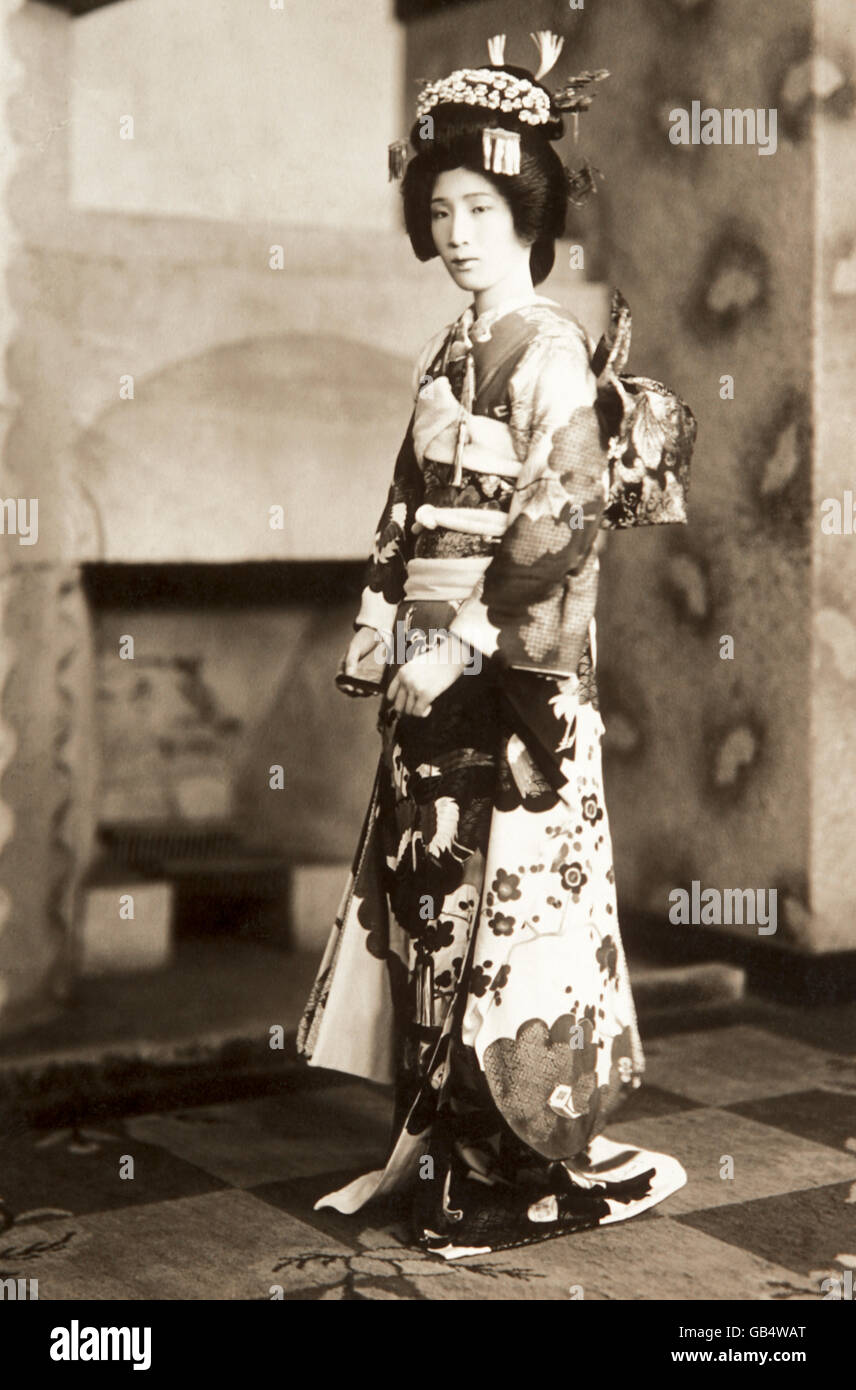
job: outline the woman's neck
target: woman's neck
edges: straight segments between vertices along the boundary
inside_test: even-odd
[[[476,317],[499,306],[507,300],[524,300],[536,297],[528,259],[519,267],[515,267],[508,275],[488,288],[475,293],[473,302]]]

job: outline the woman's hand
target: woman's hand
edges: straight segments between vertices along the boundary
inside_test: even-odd
[[[380,648],[378,664],[379,670],[385,663],[382,654],[384,650],[381,639],[376,629],[366,626],[361,626],[356,631],[347,648],[341,664],[340,670],[347,675],[355,675],[360,665],[376,648]]]
[[[378,694],[382,691],[384,668],[388,658],[388,649],[382,636],[373,627],[362,625],[351,640],[338,669],[335,683],[340,690],[351,698],[363,698]]]
[[[389,703],[398,713],[424,718],[430,713],[433,701],[447,689],[463,674],[472,669],[472,665],[460,660],[450,660],[447,648],[442,646],[415,656],[399,669],[389,686],[387,696]]]

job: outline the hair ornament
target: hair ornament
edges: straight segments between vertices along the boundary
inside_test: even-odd
[[[495,66],[502,66],[505,60],[506,34],[498,34],[488,39],[487,42],[488,53],[491,64]]]
[[[449,104],[469,105],[488,111],[513,112],[522,123],[534,126],[545,125],[555,120],[549,92],[536,84],[534,80],[500,68],[488,67],[473,69],[462,69],[450,74],[447,78],[425,84],[420,91],[416,112],[418,120],[427,115],[438,106]]]
[[[579,113],[589,109],[596,93],[584,90],[595,82],[600,81],[610,76],[609,70],[586,71],[574,77],[568,78],[564,86],[554,94],[554,105],[558,110],[573,114],[574,144],[578,142],[579,124]]]
[[[494,127],[485,127],[482,132],[482,144],[484,168],[495,173],[515,175],[520,173],[521,138],[519,132],[514,132]]]
[[[586,159],[581,167],[573,171],[568,170],[568,199],[576,207],[582,207],[590,196],[597,193],[596,178],[604,179],[603,173]]]
[[[560,55],[564,45],[564,38],[556,35],[549,31],[537,31],[529,35],[538,48],[540,60],[539,67],[535,74],[535,80],[538,81],[553,69]]]
[[[610,72],[604,69],[593,71],[586,71],[576,76],[567,79],[563,88],[554,94],[554,102],[558,109],[564,112],[578,112],[586,110],[590,107],[596,93],[592,92],[585,92],[585,88],[610,76]]]
[[[482,134],[483,167],[490,173],[513,175],[520,173],[522,152],[521,136],[531,134],[552,141],[560,139],[564,131],[563,115],[572,114],[574,143],[578,141],[579,114],[589,108],[595,95],[592,86],[611,75],[606,69],[586,71],[566,79],[564,85],[553,94],[540,80],[553,69],[564,48],[564,38],[548,30],[537,30],[530,35],[538,50],[540,62],[536,73],[506,63],[506,34],[495,34],[487,40],[489,65],[458,69],[440,80],[419,80],[415,125],[409,140],[417,149],[422,140],[433,141],[435,117],[441,131],[455,128],[455,120]],[[570,201],[579,207],[596,188],[595,179],[603,176],[586,161],[582,167],[569,175]],[[388,172],[390,181],[402,179],[407,167],[409,145],[405,139],[389,144]]]
[[[400,139],[389,144],[388,149],[388,181],[399,180],[404,176],[408,154],[408,141]]]

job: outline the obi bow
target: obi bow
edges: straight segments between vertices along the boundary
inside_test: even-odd
[[[690,463],[697,433],[697,420],[684,401],[663,384],[650,378],[624,373],[631,339],[631,311],[618,289],[613,290],[609,328],[599,342],[592,359],[592,369],[598,381],[597,407],[608,442],[609,493],[600,526],[609,530],[651,524],[686,523]]]
[[[597,380],[596,410],[600,421],[603,447],[607,455],[607,497],[600,525],[606,530],[653,524],[686,523],[689,469],[697,431],[697,421],[685,402],[661,382],[624,372],[630,347],[632,313],[620,290],[613,290],[609,327],[592,355],[591,368]],[[429,377],[417,400],[413,430],[414,451],[420,465],[425,459],[453,464],[453,484],[459,486],[463,467],[515,478],[521,468],[508,424],[485,415],[471,413],[475,392],[473,349],[464,321],[461,340],[447,343],[438,377]],[[521,319],[516,326],[510,315],[504,322],[505,337],[502,352],[508,361],[515,360],[531,339],[532,327]],[[442,371],[451,355],[463,363],[460,400]]]

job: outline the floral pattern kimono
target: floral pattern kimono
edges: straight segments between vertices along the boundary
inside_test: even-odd
[[[549,299],[529,298],[475,316],[471,307],[423,351],[414,378],[415,404],[379,525],[357,622],[387,635],[390,674],[407,654],[392,637],[446,632],[470,656],[465,671],[422,718],[396,714],[384,698],[380,711],[381,757],[350,879],[298,1034],[298,1049],[308,1062],[395,1086],[394,1132],[386,1165],[318,1202],[351,1213],[375,1196],[405,1195],[417,1243],[445,1258],[517,1245],[624,1219],[662,1200],[687,1180],[676,1159],[609,1142],[601,1131],[624,1096],[641,1083],[644,1061],[617,916],[611,845],[601,774],[601,724],[595,679],[598,528],[686,519],[685,501],[695,422],[687,407],[658,383],[621,375],[629,344],[629,309],[616,292],[610,331],[595,352],[580,322]]]

